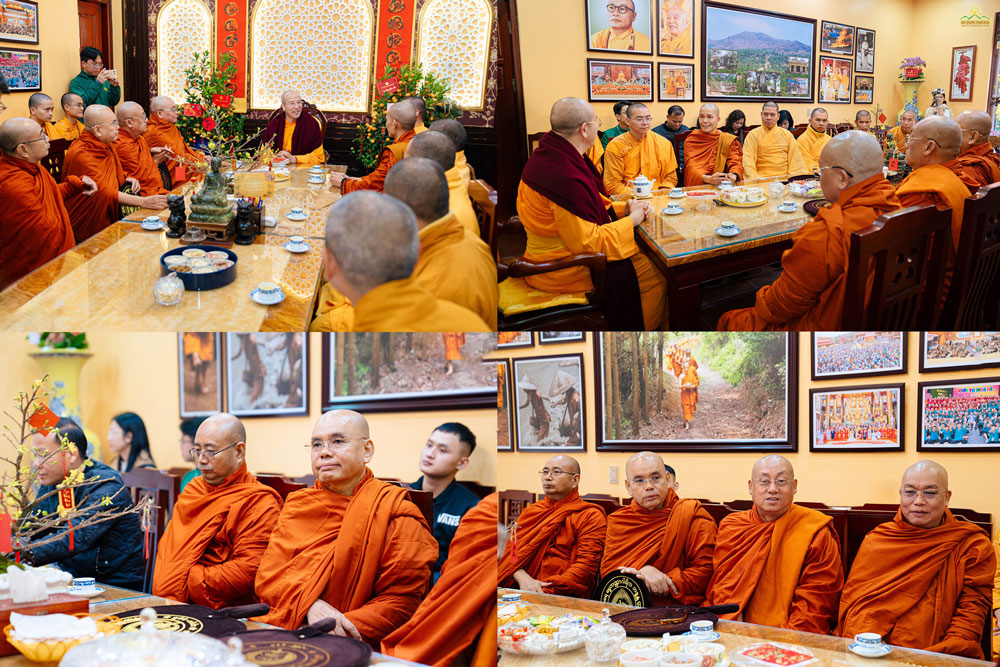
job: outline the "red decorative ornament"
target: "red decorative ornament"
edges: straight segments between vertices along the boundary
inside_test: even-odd
[[[184,111],[184,115],[190,117],[202,117],[204,112],[203,107],[197,104],[190,104],[185,106]]]
[[[232,97],[231,95],[214,94],[212,100],[214,106],[227,109],[231,107]]]
[[[215,120],[211,118],[205,118],[202,122],[202,127],[207,131],[211,131],[215,129],[217,125]]]

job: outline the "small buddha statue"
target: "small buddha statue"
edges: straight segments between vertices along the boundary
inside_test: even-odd
[[[227,200],[227,181],[225,175],[221,173],[221,158],[214,156],[211,160],[211,170],[206,176],[202,188],[191,197],[191,213],[188,217],[188,221],[192,223],[216,223],[227,224],[232,221],[235,215],[232,208],[232,204]]]

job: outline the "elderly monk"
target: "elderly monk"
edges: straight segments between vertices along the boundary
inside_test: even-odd
[[[65,93],[60,101],[64,114],[63,118],[47,127],[47,132],[50,139],[61,139],[69,141],[73,141],[78,138],[84,127],[82,120],[85,106],[81,97],[74,93]]]
[[[744,171],[742,163],[743,157],[742,147],[736,136],[719,130],[720,112],[717,104],[707,103],[701,106],[698,117],[698,129],[693,130],[684,142],[685,163],[684,178],[684,186],[692,186],[709,184],[717,186],[724,182],[734,183],[743,178]]]
[[[596,583],[605,541],[607,518],[599,506],[582,500],[579,493],[580,465],[573,457],[557,454],[546,461],[540,472],[544,498],[527,506],[518,517],[515,528],[501,556],[498,566],[498,586],[519,588],[526,591],[550,593],[588,599]]]
[[[866,110],[860,110],[856,113],[855,120],[855,129],[862,131],[871,133],[872,131],[871,127],[872,119],[870,112]]]
[[[630,131],[615,138],[608,144],[604,157],[604,184],[608,195],[627,195],[631,192],[626,184],[642,175],[655,182],[654,188],[666,188],[676,186],[678,164],[671,141],[654,132],[650,132],[652,117],[647,106],[641,103],[633,103],[628,107],[627,114]]]
[[[127,101],[120,104],[116,111],[119,127],[118,138],[112,145],[120,160],[125,174],[138,179],[140,186],[140,194],[144,196],[168,193],[167,189],[163,187],[163,182],[158,167],[168,156],[165,146],[150,147],[144,136],[148,123],[147,117],[141,106],[137,102]]]
[[[651,46],[650,38],[634,29],[633,24],[638,16],[634,0],[609,0],[607,7],[607,19],[610,27],[592,34],[590,40],[590,48],[624,51],[650,52]]]
[[[413,130],[415,134],[419,134],[430,129],[424,124],[427,116],[426,105],[425,101],[420,96],[408,96],[399,101],[409,104],[415,112],[416,118]]]
[[[769,101],[762,106],[761,117],[762,125],[750,131],[746,136],[743,147],[743,164],[746,179],[769,178],[776,176],[809,174],[809,171],[796,141],[788,130],[777,126],[779,107],[775,102]]]
[[[334,634],[354,637],[377,647],[383,638],[406,622],[426,593],[438,547],[423,516],[402,488],[376,479],[367,465],[376,452],[365,417],[350,410],[334,410],[321,415],[313,429],[309,446],[315,485],[289,494],[259,566],[256,579],[256,593],[271,609],[262,621],[288,630],[327,618],[337,619]]]
[[[31,95],[28,102],[29,112],[29,118],[34,121],[45,130],[47,136],[52,137],[51,128],[52,124],[51,121],[54,111],[54,102],[51,97],[46,94],[38,92]]]
[[[863,632],[875,632],[890,644],[936,652],[982,659],[981,635],[990,612],[996,557],[988,534],[980,527],[955,517],[947,507],[951,496],[947,472],[940,464],[923,459],[907,468],[902,478],[900,490],[900,506],[893,520],[879,525],[866,536],[855,558],[841,597],[837,634],[847,637]]]
[[[403,157],[408,144],[415,136],[414,129],[417,115],[410,104],[394,104],[386,112],[385,126],[387,135],[393,141],[380,154],[375,169],[363,178],[348,178],[345,173],[330,173],[331,186],[340,187],[343,194],[361,190],[382,191],[385,178],[390,168]]]
[[[905,153],[908,145],[908,140],[914,129],[917,115],[915,111],[911,110],[904,110],[899,116],[899,125],[888,130],[887,137],[890,137],[895,143],[897,151],[901,153]]]
[[[992,128],[992,120],[989,114],[982,111],[966,111],[959,114],[956,119],[961,129],[962,135],[961,151],[957,159],[947,164],[968,187],[971,194],[975,194],[979,188],[1000,181],[1000,159],[994,151],[990,139],[990,132]]]
[[[348,299],[355,309],[353,331],[492,331],[483,319],[463,306],[437,298],[412,278],[420,249],[416,216],[405,204],[383,193],[359,192],[344,196],[331,206],[326,221],[326,242],[323,257],[324,277],[331,287]]]
[[[281,94],[281,109],[284,114],[278,114],[270,120],[264,132],[263,141],[271,145],[276,152],[276,157],[287,160],[289,164],[308,166],[322,164],[325,160],[323,145],[322,123],[310,113],[303,114],[304,104],[299,91],[289,90]]]
[[[454,119],[440,119],[432,123],[429,129],[446,135],[452,142],[455,148],[455,167],[461,176],[463,185],[467,190],[471,179],[472,171],[467,161],[464,150],[468,140],[466,131],[460,122]]]
[[[817,511],[793,504],[797,483],[791,463],[782,456],[768,455],[755,462],[748,485],[754,505],[750,510],[731,514],[720,523],[714,558],[715,572],[708,589],[706,604],[738,603],[742,612],[721,616],[728,619],[821,634],[829,634],[836,622],[837,605],[844,578],[838,538],[832,526],[832,518]]]
[[[151,146],[165,146],[168,150],[167,166],[171,175],[172,185],[176,187],[186,182],[193,173],[189,174],[185,166],[178,160],[185,160],[195,163],[205,162],[205,155],[187,146],[176,124],[178,116],[177,106],[172,98],[164,96],[156,96],[150,102],[150,115],[145,137]]]
[[[608,292],[616,297],[605,301],[605,316],[611,330],[657,329],[662,322],[666,304],[666,283],[663,277],[648,258],[640,253],[633,230],[653,211],[647,201],[612,202],[607,196],[601,177],[596,168],[583,154],[594,145],[598,130],[598,119],[592,106],[579,98],[563,98],[554,104],[550,113],[551,130],[542,137],[524,169],[518,191],[517,209],[527,235],[525,258],[534,261],[558,260],[580,252],[601,252],[607,256]],[[524,278],[527,285],[537,290],[554,293],[590,292],[594,289],[589,271],[583,267],[575,267]]]
[[[0,290],[49,261],[74,247],[75,242],[68,212],[63,202],[64,197],[77,193],[87,196],[95,193],[98,185],[88,176],[71,176],[58,185],[48,171],[39,164],[49,151],[49,139],[35,121],[25,118],[12,118],[0,125],[0,198],[4,202],[0,209]]]
[[[281,497],[275,490],[260,483],[246,468],[246,432],[242,422],[232,415],[221,413],[210,417],[198,428],[191,454],[201,475],[192,480],[178,499],[157,551],[155,572],[152,587],[155,595],[218,609],[223,607],[255,603],[254,582],[260,561],[281,510]]]
[[[900,208],[900,199],[883,174],[883,157],[881,147],[875,136],[856,129],[838,134],[828,142],[820,157],[820,182],[825,198],[832,206],[824,208],[793,235],[793,246],[782,255],[782,273],[775,282],[758,290],[754,307],[730,311],[724,314],[717,323],[720,330],[838,330],[843,316],[851,232],[867,228],[880,216]],[[851,308],[861,308],[864,304],[846,304]]]
[[[640,452],[630,457],[625,467],[625,486],[632,499],[630,504],[610,515],[605,549],[601,565],[601,577],[617,570],[633,574],[644,581],[652,594],[654,606],[678,604],[700,605],[705,597],[707,587],[713,571],[712,554],[716,544],[717,527],[713,519],[696,499],[679,499],[675,489],[675,476],[667,469],[660,455],[650,452]]]
[[[685,8],[684,3],[672,1],[661,5],[661,26],[659,55],[691,55],[693,51],[689,11]]]
[[[144,196],[118,191],[128,181],[133,192],[139,191],[139,183],[134,177],[127,178],[120,161],[112,146],[118,137],[119,127],[113,111],[108,107],[97,104],[88,106],[84,114],[85,128],[79,139],[72,143],[66,153],[63,166],[63,182],[74,176],[90,176],[97,183],[97,192],[90,195],[82,192],[66,196],[65,201],[76,240],[79,243],[105,228],[118,218],[118,204],[157,210],[166,208],[166,196],[161,194]]]
[[[819,165],[819,160],[822,150],[831,138],[826,132],[829,116],[825,109],[817,107],[813,109],[809,117],[809,124],[803,133],[798,137],[796,142],[807,168],[811,171],[816,169]]]
[[[406,147],[404,158],[417,157],[435,160],[444,170],[449,191],[449,209],[468,233],[479,236],[480,230],[477,216],[472,206],[467,187],[463,185],[461,174],[455,165],[455,146],[447,136],[439,132],[430,130],[413,138]]]

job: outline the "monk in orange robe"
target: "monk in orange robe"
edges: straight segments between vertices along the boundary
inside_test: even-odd
[[[994,152],[990,139],[990,132],[992,128],[992,120],[989,114],[982,111],[966,111],[959,114],[956,119],[961,129],[962,135],[961,153],[954,161],[946,163],[968,187],[971,194],[975,194],[980,187],[987,186],[1000,181],[1000,157]]]
[[[604,512],[598,505],[581,500],[579,492],[580,468],[578,462],[570,456],[558,455],[547,460],[541,470],[542,489],[546,497],[527,506],[519,516],[498,564],[498,586],[589,599],[596,582],[604,546],[607,520]]]
[[[862,308],[865,304],[845,304],[846,279],[851,233],[869,227],[879,216],[900,208],[900,199],[882,173],[883,159],[881,147],[874,135],[858,130],[851,130],[834,136],[824,148],[820,158],[820,181],[825,198],[833,204],[830,208],[824,208],[793,235],[793,246],[782,255],[782,273],[774,283],[758,290],[754,307],[729,311],[719,318],[718,330],[839,330],[845,308]]]
[[[492,660],[496,661],[496,632],[494,625],[490,634],[490,617],[495,624],[496,586],[490,577],[483,575],[496,567],[498,494],[493,492],[463,515],[453,539],[439,579],[408,621],[382,641],[382,653],[404,660],[430,665],[470,664],[467,657],[477,639],[481,645],[492,643]],[[477,656],[482,652],[481,647],[475,651]]]
[[[119,191],[121,187],[128,181],[133,192],[139,191],[139,182],[134,178],[126,177],[119,158],[112,148],[119,131],[114,112],[107,107],[100,105],[90,105],[84,113],[85,129],[80,138],[72,143],[66,153],[63,166],[63,182],[74,176],[89,176],[97,183],[97,192],[92,194],[79,193],[70,195],[64,199],[76,240],[79,243],[107,227],[118,218],[118,205],[136,206],[149,209],[160,210],[166,207],[166,196],[160,194],[143,196]]]
[[[49,261],[74,248],[75,242],[68,212],[63,202],[64,197],[78,193],[84,196],[93,195],[98,186],[89,176],[71,176],[58,186],[52,176],[38,163],[48,154],[49,143],[43,130],[32,120],[25,118],[12,118],[0,125],[0,188],[3,204],[0,208],[0,290]]]
[[[127,101],[120,104],[116,111],[119,127],[118,137],[113,146],[126,175],[136,178],[140,184],[140,195],[167,194],[158,167],[168,157],[164,147],[150,147],[143,135],[146,131],[148,121],[145,113],[140,105],[134,102]]]
[[[893,520],[879,525],[866,536],[855,558],[841,598],[837,634],[847,637],[863,632],[877,633],[889,644],[979,659],[984,658],[981,642],[984,625],[990,611],[997,560],[988,534],[980,527],[956,518],[947,508],[951,496],[946,469],[932,461],[923,459],[906,469],[900,488],[900,506]]]
[[[71,141],[78,139],[84,127],[82,121],[85,106],[82,97],[74,93],[65,93],[60,100],[65,116],[57,122],[50,124],[46,129],[50,139],[60,139]]]
[[[268,123],[263,136],[264,143],[271,145],[276,152],[276,158],[286,160],[288,164],[307,166],[322,164],[326,158],[323,146],[324,139],[321,121],[310,113],[304,113],[304,102],[298,91],[290,90],[281,93],[281,114],[276,114]]]
[[[260,483],[246,468],[246,433],[243,424],[231,414],[221,413],[210,417],[198,428],[191,453],[201,475],[191,481],[177,500],[170,520],[158,547],[152,589],[155,595],[218,609],[223,607],[257,603],[253,584],[260,561],[281,510],[281,497],[275,490]]]
[[[342,194],[363,190],[383,191],[385,179],[391,167],[403,158],[408,144],[415,136],[414,130],[416,115],[411,104],[393,104],[387,111],[385,124],[386,132],[392,143],[382,150],[374,170],[362,178],[347,177],[344,173],[330,173],[331,187],[340,187]]]
[[[720,112],[716,104],[706,103],[701,106],[698,118],[699,128],[692,131],[683,143],[685,160],[684,179],[683,186],[692,186],[709,184],[717,186],[724,182],[734,183],[744,177],[742,146],[735,136],[719,130]]]
[[[430,130],[413,138],[406,147],[403,158],[420,157],[436,161],[444,170],[449,191],[449,209],[457,218],[467,232],[478,237],[480,233],[479,221],[471,202],[467,187],[463,186],[461,174],[455,165],[455,146],[446,134]]]
[[[717,525],[698,500],[680,499],[675,491],[676,481],[672,469],[668,470],[660,456],[651,452],[640,452],[629,459],[625,468],[625,485],[633,501],[609,516],[606,543],[601,569],[602,577],[616,570],[633,574],[645,582],[652,595],[654,606],[679,604],[700,605],[705,597],[707,587],[713,571],[712,554],[716,544]]]
[[[609,195],[627,195],[632,191],[627,184],[641,175],[654,182],[654,188],[670,188],[677,184],[677,174],[678,164],[672,144],[669,140],[655,132],[650,132],[652,120],[648,107],[640,103],[632,103],[626,112],[629,120],[629,131],[612,139],[605,150],[603,175],[605,187]]]
[[[150,102],[150,115],[145,137],[149,145],[155,147],[164,147],[168,149],[167,166],[170,171],[172,184],[175,187],[183,184],[197,173],[188,165],[182,164],[181,159],[194,163],[202,163],[206,159],[204,154],[189,147],[185,142],[176,124],[178,115],[177,107],[173,99],[165,96],[156,96]]]
[[[332,634],[355,637],[378,648],[380,641],[410,618],[428,590],[432,564],[438,556],[438,547],[420,510],[407,498],[405,489],[376,479],[368,467],[375,450],[366,419],[355,411],[335,410],[321,415],[311,434],[311,462],[316,481],[312,487],[289,494],[259,566],[255,586],[258,597],[272,609],[261,621],[287,629],[333,617],[338,623]]]
[[[681,386],[680,399],[683,413],[684,425],[685,430],[689,429],[690,424],[693,420],[698,400],[698,391],[699,379],[696,366],[692,365],[688,365],[681,380]]]
[[[728,619],[827,635],[836,624],[837,606],[844,579],[838,536],[832,526],[832,518],[817,511],[793,504],[797,483],[791,463],[782,456],[770,455],[756,461],[748,485],[755,506],[749,510],[731,514],[720,523],[714,558],[715,573],[709,586],[706,601],[708,605],[735,603],[740,604],[741,612],[720,616]]]

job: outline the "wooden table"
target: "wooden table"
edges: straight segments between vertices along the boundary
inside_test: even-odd
[[[810,649],[819,662],[812,664],[816,667],[989,667],[994,663],[894,646],[888,657],[876,659],[863,658],[847,650],[849,639],[769,627],[733,621],[720,621],[716,628],[722,636],[716,641],[733,650],[759,641],[773,641],[798,645]],[[507,592],[520,592],[523,600],[534,604],[533,614],[556,615],[571,613],[580,615],[587,614],[600,619],[602,609],[607,608],[613,614],[631,609],[627,607],[555,595],[530,593],[507,589],[498,589],[498,595]],[[498,663],[502,666],[525,666],[540,667],[580,665],[612,665],[616,663],[598,663],[590,661],[584,647],[573,651],[546,656],[518,656],[504,653]]]
[[[292,171],[289,181],[276,183],[274,195],[266,199],[266,214],[278,218],[277,227],[266,228],[252,246],[231,246],[239,258],[237,279],[225,287],[207,291],[186,291],[180,305],[166,307],[156,304],[152,294],[153,282],[161,276],[159,256],[180,244],[178,240],[166,238],[165,231],[144,231],[136,221],[153,214],[165,220],[170,212],[141,210],[105,229],[0,292],[0,307],[4,330],[25,331],[108,329],[147,331],[307,331],[321,279],[324,230],[327,208],[339,195],[329,193],[326,185],[308,185],[308,168],[301,167]],[[250,291],[265,279],[280,284],[287,298],[278,305],[262,306],[250,300]],[[291,235],[307,236],[310,251],[292,255],[282,247]],[[306,209],[307,220],[295,223],[284,217],[294,205]],[[193,188],[190,184],[174,189],[177,194],[189,195]]]

